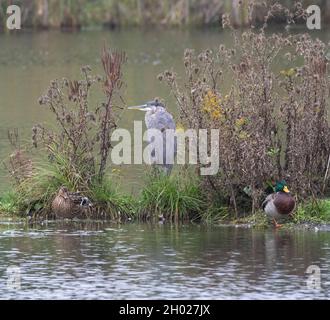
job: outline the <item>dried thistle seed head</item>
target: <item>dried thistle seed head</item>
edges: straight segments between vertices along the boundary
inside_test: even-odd
[[[284,45],[286,46],[290,46],[293,44],[288,40],[290,39],[285,39],[284,41]]]
[[[85,73],[93,71],[92,70],[90,66],[88,65],[84,66],[81,68],[82,73]]]
[[[285,55],[285,58],[289,60],[290,62],[292,60],[292,56],[291,53],[287,52]]]
[[[68,87],[69,86],[69,82],[68,79],[64,78],[62,80],[64,86]]]
[[[171,72],[167,70],[168,71],[164,71],[166,72],[164,73],[166,77],[172,77],[173,76],[172,72]]]
[[[191,58],[193,56],[194,52],[194,50],[190,49],[185,49],[184,54],[184,58]]]
[[[244,33],[243,31],[242,38],[243,41],[248,41],[252,36],[251,32],[247,31],[245,31]]]
[[[157,78],[159,81],[163,81],[163,74],[159,74],[157,77]]]
[[[50,89],[47,91],[47,95],[50,99],[52,97],[53,93],[52,89]]]
[[[228,14],[223,14],[222,17],[222,27],[225,28],[231,25],[230,22],[230,18]]]
[[[70,114],[66,114],[65,116],[65,120],[68,124],[69,123],[72,121],[72,118]]]
[[[44,95],[40,97],[39,96],[38,102],[40,105],[44,105],[47,104],[48,100],[48,97]]]
[[[95,122],[96,121],[96,117],[92,112],[88,112],[86,115],[86,119],[87,118],[92,121]]]

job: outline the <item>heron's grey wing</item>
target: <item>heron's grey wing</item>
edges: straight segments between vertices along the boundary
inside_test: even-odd
[[[165,164],[167,163],[166,158],[166,154],[168,154],[170,158],[170,162],[174,162],[174,158],[176,154],[177,145],[176,140],[166,142],[166,130],[169,129],[175,130],[176,126],[175,127],[175,122],[172,115],[163,108],[159,108],[156,112],[148,115],[146,115],[146,125],[148,129],[157,129],[161,131],[163,136],[163,154],[162,159],[157,159],[157,162]],[[152,138],[151,137],[147,139],[151,142]],[[155,153],[150,154],[154,157]]]
[[[161,110],[157,110],[155,113],[149,114],[147,112],[145,120],[146,124],[146,125],[148,129],[157,129],[163,131],[167,129],[175,129],[176,128],[174,120],[172,115],[162,108],[158,108]]]

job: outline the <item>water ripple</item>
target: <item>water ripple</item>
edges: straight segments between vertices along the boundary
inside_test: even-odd
[[[234,228],[203,228],[199,226],[187,226],[174,230],[167,226],[133,225],[87,224],[80,223],[61,224],[54,223],[28,227],[24,225],[18,228],[17,224],[0,224],[0,257],[2,264],[0,271],[0,299],[191,299],[315,299],[328,297],[330,245],[330,234],[307,231],[276,233],[246,229],[238,230]],[[313,264],[320,265],[322,276],[322,289],[318,291],[308,289],[306,285],[307,276],[305,272],[307,267]],[[21,289],[15,290],[7,287],[7,265],[20,267]]]

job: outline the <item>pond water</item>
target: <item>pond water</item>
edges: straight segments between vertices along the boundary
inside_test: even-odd
[[[115,225],[103,222],[45,222],[41,225],[30,226],[3,220],[0,224],[0,299],[159,299],[310,299],[329,298],[330,280],[330,232],[273,230],[261,231],[252,229],[229,227],[208,227],[200,225],[186,225],[178,226],[137,224]],[[312,265],[319,266],[321,274],[321,289],[308,287],[306,269]],[[18,282],[8,280],[8,277],[17,277]],[[14,267],[19,268],[17,272],[12,271]]]

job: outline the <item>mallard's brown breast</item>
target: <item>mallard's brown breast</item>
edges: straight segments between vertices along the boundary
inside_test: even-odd
[[[274,204],[279,214],[286,215],[290,214],[294,209],[295,205],[295,201],[291,194],[282,192],[278,192],[275,197],[274,202]]]

